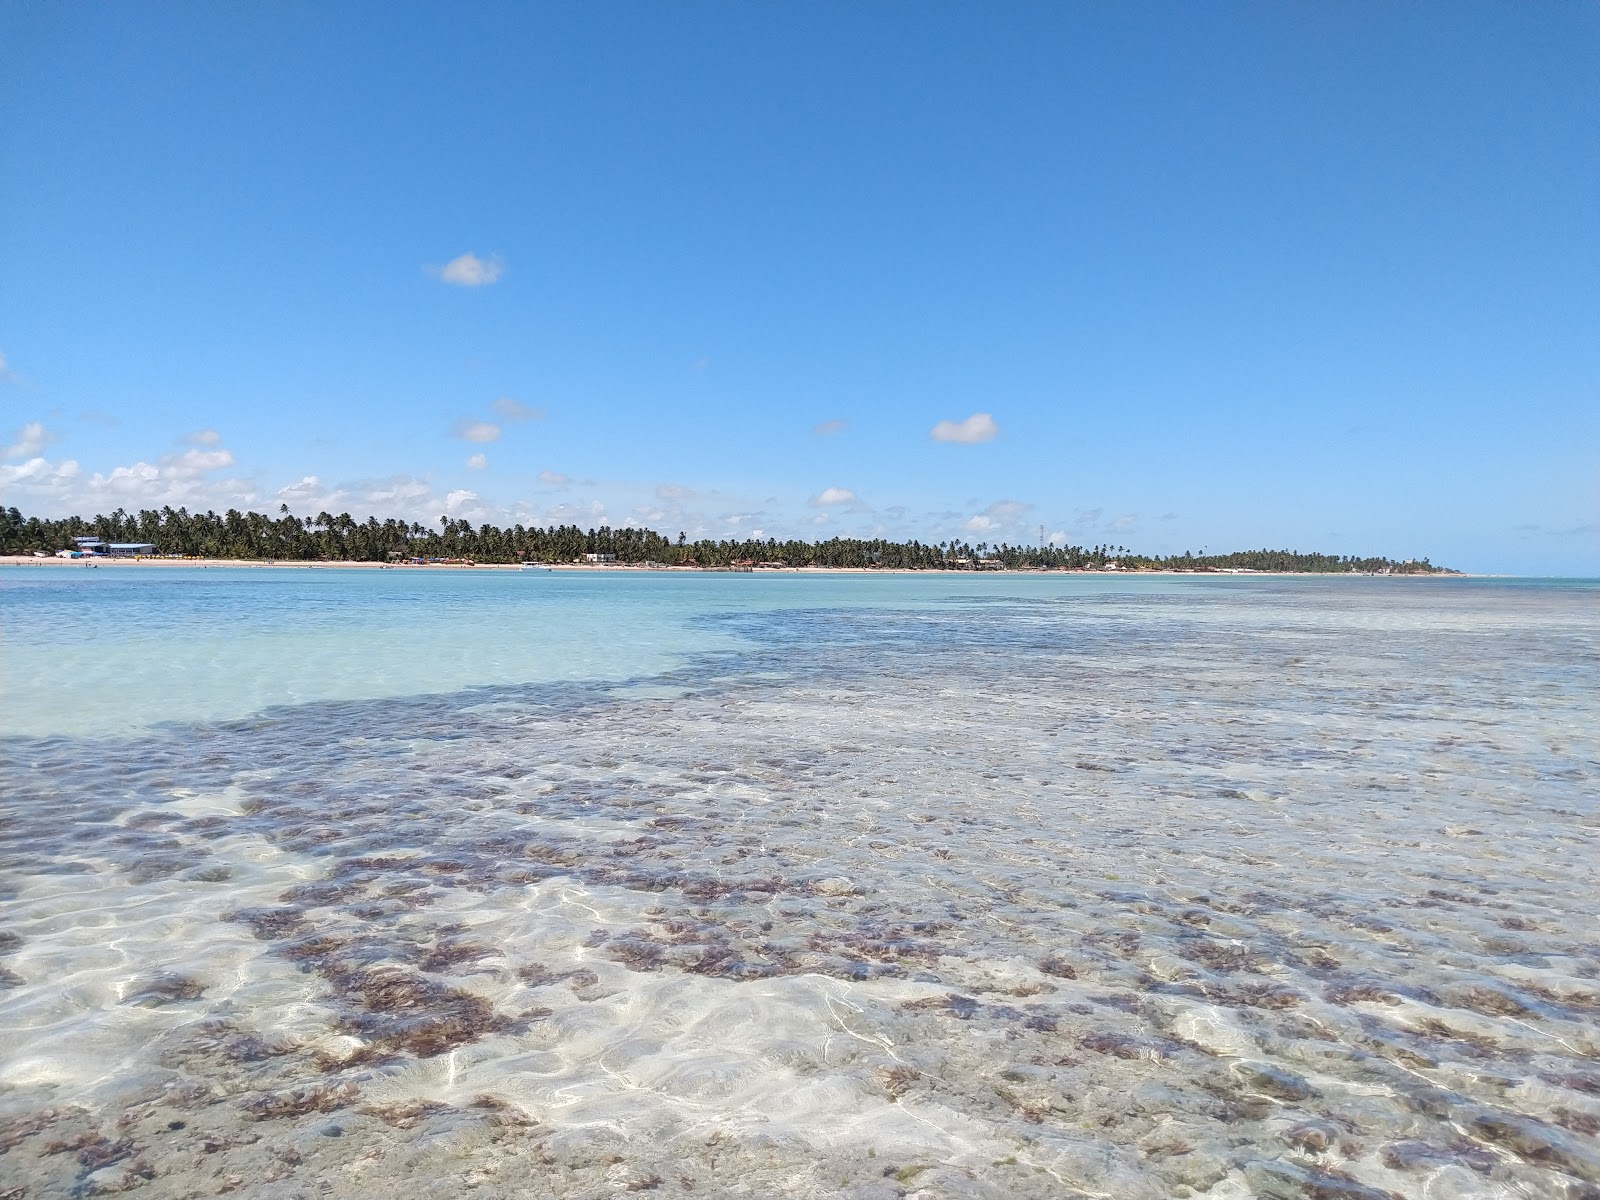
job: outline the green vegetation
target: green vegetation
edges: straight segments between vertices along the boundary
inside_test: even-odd
[[[675,541],[647,529],[602,527],[585,531],[576,526],[500,528],[441,517],[437,529],[400,520],[357,522],[348,514],[295,517],[284,507],[276,518],[255,512],[191,513],[181,508],[48,520],[26,517],[14,507],[0,510],[0,553],[21,554],[70,548],[74,536],[97,536],[109,542],[149,542],[163,555],[290,561],[395,561],[415,558],[467,560],[486,563],[582,561],[584,554],[613,554],[619,562],[722,567],[760,563],[823,567],[927,569],[1101,569],[1114,562],[1124,569],[1245,570],[1336,573],[1385,571],[1398,574],[1449,573],[1427,562],[1261,550],[1219,555],[1143,556],[1114,545],[1048,547],[838,538],[821,541],[688,540],[681,532]]]

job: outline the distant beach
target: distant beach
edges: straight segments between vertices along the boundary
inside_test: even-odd
[[[447,563],[391,563],[339,560],[269,560],[216,558],[108,557],[77,559],[23,555],[0,555],[0,566],[89,567],[140,567],[191,568],[473,571],[516,571],[531,569],[569,572],[612,573],[668,572],[710,574],[745,573],[767,574],[808,573],[859,575],[945,575],[955,577],[982,575],[1028,575],[1132,577],[1254,576],[1259,577],[1356,578],[1372,576],[1368,572],[1308,572],[1241,570],[1186,570],[1155,568],[1102,569],[986,568],[970,570],[925,568],[783,566],[728,567],[656,563]],[[1435,574],[1394,574],[1384,578],[1496,578],[1466,571]]]

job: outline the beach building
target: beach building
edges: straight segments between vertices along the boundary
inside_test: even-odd
[[[120,557],[154,556],[156,552],[155,544],[142,542],[124,543],[109,543],[96,536],[77,536],[72,539],[74,544],[72,548],[58,552],[59,557],[97,557],[101,556]]]
[[[586,553],[583,557],[588,562],[594,564],[608,564],[617,562],[617,555],[612,553]]]

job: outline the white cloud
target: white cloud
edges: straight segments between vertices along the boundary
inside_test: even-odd
[[[453,436],[471,442],[485,444],[495,442],[501,435],[501,428],[493,423],[466,419],[457,422],[453,429]]]
[[[969,444],[981,443],[991,441],[998,434],[998,425],[989,413],[976,413],[961,421],[941,420],[932,429],[929,434],[935,441]]]
[[[673,484],[662,484],[655,489],[655,494],[659,499],[668,500],[677,500],[695,497],[696,493],[690,489],[681,485]]]
[[[850,424],[846,419],[832,419],[813,426],[812,433],[821,436],[833,436],[846,430]]]
[[[441,281],[454,285],[473,288],[493,284],[502,275],[503,265],[497,257],[482,259],[468,251],[440,267],[432,270]]]
[[[466,466],[471,470],[475,470],[479,471],[484,470],[488,467],[488,460],[486,455],[482,453],[478,453],[472,455],[466,459]]]
[[[188,476],[198,475],[214,470],[233,465],[235,461],[233,454],[224,447],[212,450],[191,449],[178,456],[166,456],[161,461],[164,467],[170,468],[173,473]]]
[[[0,484],[10,493],[41,509],[40,515],[71,512],[86,515],[122,507],[131,509],[186,506],[195,509],[245,507],[260,502],[255,487],[246,480],[214,477],[214,473],[234,464],[233,454],[221,447],[207,450],[195,448],[181,454],[164,456],[152,464],[143,460],[85,477],[77,461],[68,460],[55,465],[38,456],[18,466],[0,467]]]
[[[509,396],[502,396],[493,401],[490,406],[493,411],[508,422],[517,423],[544,419],[547,414],[543,408],[531,407]]]
[[[811,498],[808,502],[812,507],[823,507],[843,505],[854,505],[858,503],[856,494],[849,489],[835,486],[829,486]]]
[[[1136,525],[1137,517],[1133,514],[1124,514],[1119,516],[1111,522],[1109,527],[1112,532],[1124,532],[1130,530]]]
[[[316,475],[307,475],[295,483],[279,488],[273,496],[276,505],[286,505],[293,510],[300,510],[300,515],[312,515],[316,512],[331,510],[339,506],[346,494],[340,490],[326,487]]]
[[[199,446],[208,447],[220,445],[222,440],[220,433],[212,429],[204,429],[187,434],[183,439],[184,443],[193,446]]]
[[[3,457],[10,459],[20,458],[31,459],[39,455],[45,446],[57,440],[57,435],[45,428],[41,422],[34,421],[26,424],[14,433],[15,442],[4,450]]]
[[[0,380],[4,380],[10,377],[12,373],[7,360],[3,352],[0,352]]]
[[[73,460],[66,460],[58,464],[53,464],[41,457],[35,457],[19,465],[0,465],[0,486],[8,490],[16,486],[20,490],[37,493],[58,492],[79,477],[80,471],[79,464]]]
[[[454,517],[463,517],[478,508],[479,494],[470,490],[460,489],[451,491],[446,496],[444,502],[445,513]]]

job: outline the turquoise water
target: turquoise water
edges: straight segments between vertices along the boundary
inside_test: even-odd
[[[1594,852],[1600,772],[1600,587],[1584,581],[777,575],[170,569],[0,569],[4,786],[0,944],[0,1165],[32,1197],[126,1190],[165,1195],[598,1195],[631,1190],[789,1196],[1573,1197],[1600,1187],[1600,872]]]
[[[1030,578],[1003,584],[992,577],[875,577],[789,573],[765,575],[653,573],[106,567],[0,569],[0,600],[6,611],[6,670],[0,684],[0,732],[25,734],[126,735],[165,721],[200,721],[248,715],[275,704],[422,694],[484,685],[641,678],[667,670],[696,654],[746,644],[720,617],[732,613],[773,613],[792,608],[930,607],[1011,594],[1048,594],[1060,581]],[[1074,580],[1079,595],[1118,590],[1118,581]]]

